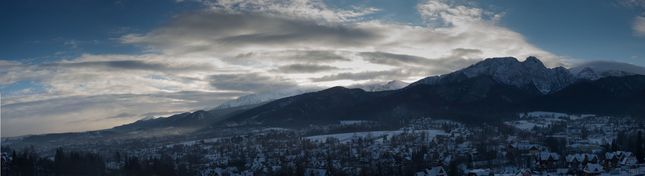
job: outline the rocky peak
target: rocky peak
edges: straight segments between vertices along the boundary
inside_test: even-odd
[[[546,68],[544,65],[540,60],[533,56],[528,56],[530,57],[527,57],[523,63],[524,65],[529,66],[541,67]]]
[[[582,69],[575,74],[577,78],[582,79],[595,80],[599,78],[598,74],[592,69],[588,67],[586,67]]]
[[[410,84],[399,80],[391,80],[393,81],[383,82],[375,82],[363,84],[359,84],[348,86],[351,88],[359,88],[369,92],[382,91],[393,90],[400,89]]]
[[[575,78],[566,69],[561,67],[555,68],[547,68],[540,60],[532,56],[521,62],[513,57],[509,57],[489,58],[461,70],[445,75],[426,78],[419,81],[418,83],[429,84],[439,84],[445,81],[451,81],[450,78],[456,78],[458,74],[462,74],[467,77],[470,78],[483,75],[492,77],[496,81],[505,84],[521,88],[534,87],[544,94],[559,90],[574,82]]]

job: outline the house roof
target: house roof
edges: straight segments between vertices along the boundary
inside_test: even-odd
[[[600,173],[604,171],[603,167],[599,164],[591,163],[587,163],[587,164],[584,169],[584,172],[587,173]]]

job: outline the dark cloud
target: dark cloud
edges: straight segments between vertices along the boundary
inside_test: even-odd
[[[239,64],[246,64],[260,60],[269,61],[284,62],[307,63],[314,63],[346,61],[350,61],[351,60],[342,55],[334,51],[326,50],[284,50],[286,51],[262,52],[250,52],[239,54],[234,57],[225,59],[223,60],[230,63]]]
[[[470,57],[476,56],[482,54],[484,53],[482,51],[478,49],[460,48],[456,48],[451,50],[452,51],[452,55],[449,57],[455,57],[457,58]]]
[[[74,62],[63,62],[52,64],[48,64],[43,66],[55,67],[78,68],[96,68],[111,69],[134,70],[139,70],[162,71],[184,71],[207,70],[212,70],[215,68],[211,65],[206,65],[202,64],[198,65],[183,65],[179,64],[173,65],[166,63],[157,63],[147,62],[135,60],[115,60],[113,61],[96,61]]]
[[[349,61],[351,60],[333,51],[323,50],[308,50],[306,51],[292,51],[293,55],[292,53],[287,59],[300,61],[313,62],[320,62],[341,61]]]
[[[126,112],[122,113],[112,116],[106,118],[131,118],[131,117],[136,115],[137,114],[128,113],[124,113]]]
[[[363,52],[358,55],[364,58],[363,59],[369,62],[377,64],[390,65],[394,66],[417,65],[431,65],[433,61],[423,57],[414,56],[410,55],[396,54],[384,52]]]
[[[231,90],[251,92],[262,92],[287,88],[295,87],[298,85],[288,80],[283,79],[269,76],[261,75],[257,73],[251,73],[247,74],[230,74],[210,75],[210,85],[218,89],[223,90]]]
[[[127,35],[122,38],[123,42],[144,44],[163,49],[172,49],[174,53],[188,53],[202,51],[226,51],[247,46],[270,47],[268,46],[290,47],[324,45],[337,47],[363,45],[368,45],[371,41],[382,38],[375,32],[341,24],[320,23],[313,21],[252,13],[242,14],[218,12],[203,12],[182,14],[177,17],[169,25],[144,35]]]
[[[365,80],[396,80],[408,78],[410,76],[420,74],[404,70],[387,70],[385,71],[373,71],[353,73],[348,72],[325,76],[316,78],[310,79],[315,82],[333,81],[340,80],[352,80],[356,81]]]
[[[274,70],[277,72],[286,73],[315,73],[320,72],[333,70],[337,70],[338,68],[336,67],[324,65],[304,64],[293,64],[291,65],[281,66]]]
[[[357,54],[360,56],[366,61],[377,64],[389,65],[394,66],[428,72],[430,74],[436,74],[445,73],[468,66],[478,61],[478,59],[468,59],[482,53],[480,50],[472,49],[457,48],[452,50],[451,55],[439,58],[431,59],[417,56],[401,54],[396,54],[384,52],[364,52]]]

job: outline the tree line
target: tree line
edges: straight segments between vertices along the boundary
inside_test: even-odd
[[[1,176],[47,176],[51,175],[60,176],[85,176],[89,175],[104,176],[108,176],[112,175],[117,176],[165,176],[188,175],[197,175],[196,171],[183,164],[177,165],[175,161],[168,156],[163,156],[159,158],[151,158],[141,159],[136,157],[122,156],[116,152],[114,158],[110,158],[111,162],[119,166],[114,169],[106,167],[108,163],[106,159],[98,154],[88,152],[66,151],[62,149],[57,149],[53,157],[42,157],[37,154],[33,148],[29,148],[19,151],[3,148],[2,165]]]

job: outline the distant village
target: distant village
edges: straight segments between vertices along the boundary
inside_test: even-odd
[[[592,115],[572,115],[548,112],[532,112],[521,114],[519,119],[498,122],[467,124],[428,117],[402,121],[403,127],[396,128],[371,121],[342,121],[334,125],[312,126],[306,130],[295,130],[279,128],[259,128],[240,135],[193,140],[176,143],[166,143],[161,146],[137,146],[132,149],[134,144],[122,144],[126,150],[121,151],[112,149],[104,151],[102,155],[106,175],[128,175],[129,169],[145,168],[145,163],[165,163],[177,175],[297,175],[314,176],[337,175],[405,175],[428,176],[463,175],[602,175],[645,175],[645,147],[644,140],[645,124],[641,121],[625,117],[620,118]],[[19,155],[8,153],[2,151],[3,168]]]

